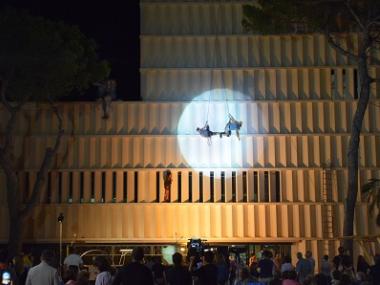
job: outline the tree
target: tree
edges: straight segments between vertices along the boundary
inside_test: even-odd
[[[6,177],[6,193],[9,218],[9,232],[8,253],[10,258],[16,255],[20,249],[22,242],[22,224],[31,212],[37,201],[50,167],[59,147],[64,131],[61,117],[56,103],[57,99],[69,95],[73,92],[85,89],[93,82],[105,79],[109,72],[108,62],[98,60],[95,43],[86,37],[75,27],[33,16],[23,11],[8,9],[0,12],[0,84],[2,111],[8,113],[7,122],[1,134],[2,138],[0,149],[0,165]],[[54,144],[46,149],[29,198],[26,203],[22,203],[19,188],[19,180],[17,174],[19,166],[12,147],[17,118],[23,110],[28,102],[42,102],[48,105],[58,120],[58,128]]]
[[[359,97],[357,101],[357,108],[353,117],[351,133],[348,151],[348,191],[345,204],[345,213],[343,233],[345,237],[344,247],[352,253],[353,247],[353,226],[358,187],[358,153],[362,123],[370,98],[370,85],[377,80],[369,75],[368,65],[372,63],[379,64],[379,59],[373,57],[373,50],[379,48],[380,40],[380,4],[378,0],[258,0],[255,5],[244,5],[244,13],[243,26],[249,31],[269,33],[319,32],[325,35],[329,44],[341,54],[351,59],[357,66],[359,81]],[[359,40],[359,45],[357,49],[343,47],[339,43],[338,38],[348,32],[354,32],[358,34]]]
[[[363,185],[361,190],[362,190],[363,195],[367,200],[369,207],[369,213],[372,215],[376,207],[378,211],[376,218],[376,223],[380,228],[380,179],[373,178]]]

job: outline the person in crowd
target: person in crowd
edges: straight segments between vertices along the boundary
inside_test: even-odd
[[[330,280],[323,274],[319,273],[314,276],[313,277],[311,283],[317,285],[330,285]]]
[[[249,266],[250,274],[254,277],[258,277],[258,274],[257,269],[258,263],[256,255],[252,255],[249,260]]]
[[[292,266],[292,261],[290,255],[289,257],[288,255],[283,258],[283,262],[280,269],[281,274],[287,271],[294,271],[295,269],[293,265]]]
[[[153,275],[154,283],[157,285],[161,285],[166,283],[165,274],[164,275],[165,268],[162,263],[161,257],[159,256],[155,256],[153,259],[152,271]]]
[[[233,284],[234,280],[236,279],[236,275],[238,267],[237,256],[235,253],[229,255],[229,280],[230,284]]]
[[[370,270],[370,266],[369,265],[364,258],[363,254],[358,256],[357,265],[357,272],[363,272],[364,274],[368,274]]]
[[[258,263],[258,269],[257,269],[259,277],[259,282],[266,283],[264,284],[269,284],[273,279],[275,268],[275,266],[272,260],[271,261],[272,254],[269,250],[264,250],[262,254],[262,258]]]
[[[203,260],[202,266],[198,269],[192,270],[193,269],[193,265],[195,261],[195,257],[191,255],[190,259],[189,270],[191,270],[192,275],[198,278],[199,282],[199,285],[217,285],[217,279],[218,271],[217,266],[213,263],[214,255],[212,251],[205,251],[202,258]]]
[[[292,271],[284,271],[282,274],[282,278],[283,280],[282,285],[300,285],[297,280],[297,274],[295,270],[290,270]]]
[[[239,277],[235,280],[234,285],[247,285],[251,283],[251,284],[255,281],[251,276],[248,267],[244,266],[239,271]]]
[[[65,268],[66,269],[72,266],[73,267],[77,267],[78,272],[82,267],[83,265],[83,261],[81,257],[78,252],[76,247],[73,247],[72,252],[72,253],[67,256],[64,260],[64,264]]]
[[[132,262],[121,268],[117,273],[112,284],[115,285],[125,285],[129,284],[140,285],[152,285],[154,284],[153,280],[153,276],[150,270],[143,264],[144,254],[143,248],[139,247],[135,247],[132,252]]]
[[[55,256],[53,252],[49,250],[44,250],[41,255],[41,262],[39,265],[32,267],[29,271],[27,275],[26,281],[26,285],[61,285],[61,280],[58,274],[57,269],[50,265],[54,263]]]
[[[311,265],[311,275],[314,275],[315,271],[315,260],[312,255],[312,253],[309,249],[307,252],[306,250],[305,256],[307,261],[309,261]]]
[[[172,258],[174,266],[169,268],[166,272],[166,278],[168,285],[190,285],[192,284],[192,280],[191,275],[187,268],[186,267],[182,265],[183,258],[181,254],[177,252],[173,254]]]
[[[89,272],[85,270],[83,270],[79,272],[77,276],[77,281],[76,285],[89,285]]]
[[[331,274],[332,266],[330,262],[329,261],[329,257],[328,255],[324,255],[321,261],[320,269],[320,273],[324,275],[331,280]]]
[[[77,281],[78,269],[76,266],[70,266],[70,267],[66,269],[64,273],[63,280],[65,283],[65,285],[77,285]]]
[[[99,272],[96,277],[95,284],[96,285],[110,285],[112,284],[113,276],[113,269],[110,265],[107,258],[104,256],[97,256],[94,261],[94,265],[96,266],[99,271]]]
[[[219,285],[223,285],[227,282],[229,275],[229,267],[225,259],[225,257],[222,253],[218,252],[216,255],[216,264],[218,271],[217,276],[217,280]]]
[[[301,283],[303,283],[308,276],[312,274],[312,268],[311,264],[308,260],[304,259],[302,253],[300,252],[297,253],[297,258],[298,260],[296,266],[296,270],[298,277],[298,281]]]
[[[273,259],[274,264],[275,266],[275,270],[278,274],[278,276],[281,271],[282,259],[281,254],[277,253],[276,253],[274,258]]]
[[[380,256],[378,253],[374,258],[375,263],[370,269],[370,275],[374,285],[380,285]]]
[[[350,256],[344,256],[342,262],[342,272],[343,274],[349,276],[353,281],[355,278],[355,272],[353,266],[352,260]]]
[[[342,262],[344,257],[348,255],[345,252],[345,251],[344,247],[340,246],[338,249],[338,255],[334,257],[333,262],[336,271],[337,270],[341,270],[343,269]]]

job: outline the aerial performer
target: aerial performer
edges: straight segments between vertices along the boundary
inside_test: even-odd
[[[209,146],[211,143],[211,137],[215,135],[220,135],[221,137],[221,133],[211,131],[207,122],[204,127],[200,128],[196,128],[196,130],[200,135],[201,136],[207,138]]]
[[[227,124],[226,125],[224,133],[227,137],[231,136],[231,131],[235,131],[238,139],[240,140],[239,132],[241,127],[242,127],[242,121],[237,121],[233,116],[229,114],[229,120]]]

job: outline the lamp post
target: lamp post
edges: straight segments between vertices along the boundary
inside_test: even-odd
[[[62,269],[62,233],[64,216],[63,213],[60,213],[57,219],[59,224],[59,249],[60,247],[59,254],[59,264],[61,271]]]

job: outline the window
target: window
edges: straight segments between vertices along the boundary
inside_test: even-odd
[[[275,194],[276,192],[275,202],[280,202],[281,198],[280,200],[281,195],[280,184],[281,186],[280,181],[280,171],[276,171],[275,174],[275,181],[276,179],[275,186]]]
[[[236,202],[237,201],[236,196],[236,171],[233,171],[232,174],[232,202]]]
[[[137,203],[138,201],[138,173],[136,170],[134,173],[134,202]]]
[[[200,172],[199,175],[199,198],[198,202],[203,202],[203,172]]]
[[[253,173],[253,202],[258,202],[258,173],[259,172],[255,171]]]
[[[61,203],[62,201],[62,172],[59,172],[58,175],[58,203]]]
[[[117,181],[117,176],[116,172],[113,172],[112,183],[112,202],[116,202],[116,197]]]
[[[128,181],[128,177],[127,172],[123,172],[123,200],[124,202],[128,202],[128,183],[127,185]]]
[[[354,81],[353,79],[354,85],[354,99],[358,99],[359,96],[358,95],[359,90],[358,89],[358,74],[357,69],[354,69]]]
[[[214,202],[214,173],[212,170],[210,173],[210,202]]]
[[[189,192],[189,198],[188,202],[192,202],[192,172],[189,172],[188,177],[189,180],[188,181],[189,185],[188,183],[189,188],[188,186]]]
[[[82,172],[80,172],[80,203],[83,203],[84,201],[84,173]]]
[[[106,173],[104,172],[102,172],[101,179],[101,200],[100,202],[104,203],[105,201],[106,184]]]
[[[160,202],[160,173],[158,170],[156,173],[156,197],[155,202]]]
[[[333,98],[335,97],[336,87],[336,73],[334,69],[331,69],[330,72],[331,88],[330,86],[331,90],[331,97]]]
[[[269,173],[268,171],[264,171],[264,195],[263,199],[264,198],[261,202],[269,202]]]
[[[90,202],[93,203],[95,202],[95,172],[91,172],[91,195]]]
[[[181,172],[178,172],[177,177],[177,181],[178,197],[177,202],[181,202],[182,200],[182,187],[181,189],[182,183],[182,176]]]
[[[221,173],[221,202],[225,202],[225,173],[223,170]]]
[[[243,195],[243,200],[244,202],[248,202],[247,187],[247,173],[245,170],[242,174],[242,179]]]
[[[47,188],[47,192],[46,203],[51,203],[52,201],[52,187],[51,182],[52,184],[51,176],[51,172],[49,172],[48,175]]]

